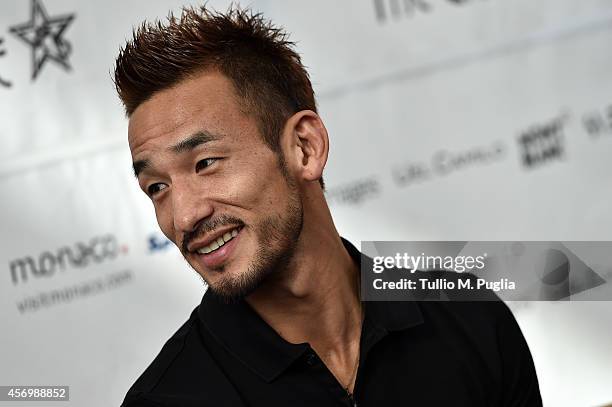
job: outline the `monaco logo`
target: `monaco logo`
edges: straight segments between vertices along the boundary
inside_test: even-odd
[[[46,250],[36,255],[31,255],[22,257],[9,262],[9,267],[11,280],[14,285],[21,283],[25,283],[33,278],[48,278],[54,276],[59,272],[63,272],[69,269],[80,268],[84,268],[88,266],[112,260],[122,254],[127,253],[128,247],[124,245],[119,245],[115,236],[110,234],[95,237],[86,242],[78,242],[70,246],[64,246],[54,250]]]

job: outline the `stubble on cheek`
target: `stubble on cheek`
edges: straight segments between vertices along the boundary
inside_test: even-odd
[[[242,265],[231,266],[241,268],[220,276],[219,280],[210,285],[213,292],[228,302],[237,301],[249,295],[269,278],[280,274],[290,265],[303,225],[303,208],[297,190],[290,188],[289,201],[283,212],[274,214],[266,217],[254,227],[250,228],[251,236],[249,240],[251,247],[248,252],[253,254],[249,256],[246,266]]]

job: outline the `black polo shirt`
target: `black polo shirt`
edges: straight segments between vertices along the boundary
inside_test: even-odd
[[[126,396],[122,407],[167,406],[185,407],[292,406],[426,406],[513,407],[542,405],[535,369],[527,344],[511,312],[503,302],[364,302],[364,321],[361,334],[360,357],[353,398],[349,396],[308,343],[292,344],[283,339],[245,302],[230,305],[221,303],[211,293],[206,293],[187,321],[166,343],[157,357],[133,385]],[[351,243],[343,239],[344,246],[359,265],[361,254]]]

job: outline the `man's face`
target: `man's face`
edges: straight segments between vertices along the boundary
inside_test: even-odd
[[[283,175],[278,157],[264,142],[259,132],[255,118],[242,112],[232,84],[229,79],[217,72],[207,72],[158,93],[137,108],[130,118],[128,139],[140,187],[152,200],[160,227],[165,235],[177,245],[186,259],[207,283],[212,291],[229,299],[240,298],[250,293],[270,274],[283,269],[291,258],[302,229],[303,210],[300,192],[290,173]]]

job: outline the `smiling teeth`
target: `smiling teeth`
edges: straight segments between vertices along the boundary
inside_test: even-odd
[[[226,243],[234,238],[238,233],[238,229],[234,229],[230,232],[227,232],[222,236],[217,239],[207,246],[197,250],[198,254],[207,254],[221,247]]]

